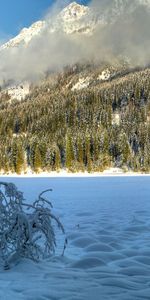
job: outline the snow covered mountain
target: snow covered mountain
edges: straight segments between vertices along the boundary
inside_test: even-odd
[[[133,12],[140,6],[144,6],[148,9],[150,9],[150,0],[114,0],[110,1],[106,1],[102,4],[98,4],[98,8],[93,6],[89,7],[88,6],[80,5],[75,2],[73,2],[62,10],[59,14],[54,17],[47,18],[46,20],[36,22],[28,28],[23,28],[19,34],[0,47],[0,51],[11,48],[23,46],[27,46],[34,38],[41,35],[45,33],[45,29],[51,32],[61,31],[67,34],[83,33],[84,34],[92,34],[92,33],[98,24],[105,24],[115,22],[117,18],[122,15],[126,15]]]
[[[47,26],[51,32],[54,31],[62,31],[67,34],[80,33],[88,34],[92,32],[96,25],[96,22],[95,17],[92,11],[88,6],[80,5],[73,1],[70,5],[65,8],[57,15],[55,20],[52,23],[49,19]]]
[[[75,33],[73,32],[87,31],[87,26],[90,31],[90,25],[91,27],[93,21],[93,27],[94,25],[94,20],[91,20],[91,16],[92,16],[90,8],[86,6],[80,5],[75,2],[72,2],[72,3],[62,10],[59,14],[54,17],[50,17],[50,18],[42,21],[38,21],[33,24],[28,28],[23,28],[19,34],[0,47],[0,51],[16,47],[27,46],[34,38],[43,34],[48,30],[49,32],[62,31],[68,34]]]
[[[49,15],[45,20],[38,21],[33,24],[28,28],[23,28],[19,34],[0,47],[0,85],[3,80],[12,80],[10,73],[7,79],[5,74],[8,74],[9,65],[9,58],[7,61],[8,53],[11,58],[10,63],[12,70],[14,69],[12,57],[17,54],[22,53],[23,61],[25,61],[24,56],[24,49],[27,49],[34,44],[33,48],[39,51],[43,48],[41,43],[39,43],[37,48],[33,42],[44,37],[50,41],[49,34],[55,33],[59,35],[61,32],[64,35],[73,37],[75,36],[82,35],[90,38],[97,29],[99,25],[106,27],[115,24],[120,20],[128,20],[128,18],[136,18],[135,12],[144,8],[146,12],[150,12],[150,0],[106,0],[104,1],[92,1],[91,6],[86,6],[73,2],[70,4],[57,14],[53,15]],[[12,86],[13,91],[10,90],[10,94],[12,93],[16,98],[15,92],[15,88]],[[24,90],[19,88],[19,94],[21,90],[24,96]],[[19,85],[23,86],[22,80],[21,82],[20,80]],[[46,68],[44,63],[44,67],[43,74]],[[29,79],[25,78],[25,82]],[[23,67],[19,72],[22,72]],[[21,98],[21,95],[18,97]],[[38,67],[36,63],[37,69]],[[41,48],[40,50],[39,45]],[[18,96],[18,89],[17,94]],[[16,87],[16,81],[15,84]]]
[[[14,38],[13,38],[6,43],[0,47],[0,51],[11,48],[16,47],[27,45],[34,37],[40,34],[45,26],[45,21],[39,21],[35,23],[28,28],[23,28],[19,34]]]

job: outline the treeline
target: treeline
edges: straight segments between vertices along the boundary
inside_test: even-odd
[[[30,167],[34,172],[59,170],[65,168],[71,171],[75,172],[87,170],[88,172],[97,171],[102,171],[108,167],[115,166],[130,170],[147,172],[150,171],[150,69],[133,73],[120,78],[114,79],[107,83],[98,83],[83,90],[71,92],[65,85],[66,76],[72,76],[64,74],[54,86],[47,82],[39,87],[34,87],[26,100],[20,102],[16,101],[8,101],[7,95],[1,97],[0,108],[0,170],[6,173],[10,171],[19,173],[24,172]]]

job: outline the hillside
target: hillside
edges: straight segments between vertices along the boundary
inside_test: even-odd
[[[61,10],[49,13],[44,19],[36,22],[28,28],[24,28],[18,35],[0,47],[0,83],[1,87],[0,96],[0,171],[6,173],[10,171],[20,173],[30,169],[35,172],[65,169],[71,171],[76,172],[85,170],[89,172],[102,171],[110,167],[118,167],[128,170],[150,172],[150,159],[149,155],[150,145],[150,62],[149,52],[150,0],[137,0],[131,1],[114,0],[103,2],[91,1],[90,5],[86,6],[73,2]]]
[[[148,172],[150,169],[150,157],[149,157],[150,145],[150,69],[138,70],[130,70],[123,67],[109,67],[90,65],[76,65],[71,68],[67,68],[59,74],[52,74],[36,86],[31,86],[29,95],[22,101],[13,100],[6,94],[1,93],[0,116],[0,170],[6,172],[10,171],[19,173],[29,168],[36,172],[43,170],[48,171],[66,168],[70,171],[101,171],[111,166],[115,166],[130,170]]]

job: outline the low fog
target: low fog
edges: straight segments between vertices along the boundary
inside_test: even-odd
[[[77,62],[90,61],[94,61],[99,63],[105,61],[111,62],[118,57],[127,57],[132,66],[144,66],[150,63],[150,36],[149,32],[150,24],[150,9],[143,5],[135,5],[141,0],[135,0],[131,1],[126,0],[122,1],[118,1],[123,5],[116,17],[116,9],[114,14],[114,8],[119,9],[115,6],[115,1],[109,0],[92,0],[89,7],[96,12],[96,16],[102,19],[105,15],[105,22],[99,24],[91,35],[76,34],[68,35],[62,32],[56,32],[50,33],[49,28],[45,29],[41,36],[35,38],[29,43],[28,47],[22,47],[6,50],[0,53],[0,82],[12,79],[17,82],[30,79],[32,81],[36,80],[43,76],[48,71],[57,71],[62,70],[64,66],[73,64]],[[63,6],[67,5],[69,1],[61,1],[61,5],[56,5],[47,12],[45,20],[54,20],[56,16]]]

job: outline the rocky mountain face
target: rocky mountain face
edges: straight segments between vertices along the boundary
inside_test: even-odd
[[[57,14],[54,16],[51,15],[44,20],[37,22],[33,24],[28,28],[22,29],[20,33],[15,37],[0,47],[0,58],[7,57],[7,53],[11,53],[12,57],[16,52],[14,51],[23,51],[23,49],[28,49],[36,39],[41,38],[46,35],[47,39],[51,33],[62,34],[73,37],[84,35],[86,38],[91,37],[100,25],[110,28],[110,25],[117,24],[118,20],[122,19],[126,20],[130,19],[131,25],[135,16],[135,12],[140,9],[144,9],[146,13],[150,13],[150,0],[109,0],[98,3],[98,1],[93,1],[93,5],[88,6],[80,5],[75,2],[73,2]],[[9,93],[11,97],[20,99],[26,95],[28,90],[26,87],[24,92],[24,83],[19,81],[19,87],[15,84],[9,85]],[[0,73],[3,74],[3,69],[6,73],[9,66],[4,67],[0,69]],[[39,49],[35,50],[39,52]],[[9,78],[10,80],[13,78]]]
[[[35,23],[28,28],[23,28],[19,34],[14,38],[13,38],[6,43],[0,47],[0,51],[3,51],[7,49],[23,46],[27,46],[33,38],[40,34],[45,26],[45,22],[43,21],[39,21]]]
[[[92,21],[90,20],[90,16],[91,12],[89,7],[77,4],[76,2],[73,2],[65,8],[57,15],[55,17],[51,16],[46,20],[36,22],[33,24],[28,28],[23,28],[19,34],[0,47],[0,52],[5,50],[8,49],[16,47],[26,46],[35,38],[45,33],[46,30],[50,32],[58,31],[62,31],[68,34],[69,34],[82,31],[82,29],[87,27],[89,28]]]
[[[51,32],[58,31],[62,31],[68,34],[82,33],[85,34],[91,34],[98,24],[106,24],[111,22],[115,22],[118,17],[132,13],[140,6],[147,7],[145,8],[150,9],[150,0],[114,0],[112,1],[106,1],[106,5],[99,5],[99,9],[97,11],[97,7],[91,7],[80,5],[75,2],[73,2],[62,10],[59,14],[54,17],[51,16],[45,20],[36,22],[28,28],[23,28],[19,34],[19,35],[9,41],[0,47],[0,52],[6,49],[15,47],[26,46],[36,37],[45,33],[45,29]]]

